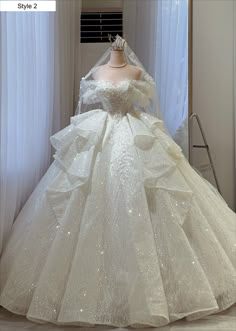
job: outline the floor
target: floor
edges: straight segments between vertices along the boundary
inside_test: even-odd
[[[213,315],[210,315],[202,319],[196,321],[188,322],[181,320],[173,323],[164,327],[156,328],[159,331],[214,331],[236,331],[236,304],[224,312]],[[51,324],[43,325],[33,323],[27,320],[21,316],[14,315],[2,308],[0,308],[0,331],[64,331],[72,331],[76,330],[85,331],[92,331],[94,328],[76,327],[57,327]],[[100,326],[95,328],[99,330],[100,331],[105,330],[116,329],[111,327]],[[128,330],[125,328],[119,328],[119,330]],[[149,328],[145,330],[153,330],[153,328]],[[136,329],[141,331],[146,329]]]

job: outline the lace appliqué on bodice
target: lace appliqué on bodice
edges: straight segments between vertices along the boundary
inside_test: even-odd
[[[155,85],[150,82],[139,80],[126,79],[116,83],[106,80],[90,80],[88,81],[84,80],[83,83],[86,90],[83,95],[83,99],[82,102],[86,104],[96,103],[100,103],[103,109],[108,112],[112,114],[125,114],[131,110],[135,106],[139,107],[144,107],[150,104],[152,99],[156,92],[155,89]]]

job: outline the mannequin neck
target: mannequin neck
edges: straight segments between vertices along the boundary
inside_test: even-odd
[[[111,67],[121,67],[126,65],[127,64],[125,60],[124,51],[122,50],[112,50],[110,55],[110,59],[108,63]]]

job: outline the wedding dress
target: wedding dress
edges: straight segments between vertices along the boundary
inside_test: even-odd
[[[154,94],[151,80],[126,80],[116,83],[100,80],[84,80],[83,101],[95,103],[100,100],[103,107],[80,113],[71,118],[71,124],[50,138],[56,152],[54,161],[16,219],[10,237],[2,255],[0,267],[1,305],[13,313],[24,315],[29,319],[40,323],[69,324],[92,326],[102,324],[122,327],[161,326],[182,318],[192,320],[227,309],[236,302],[236,263],[235,259],[236,243],[236,216],[223,199],[211,188],[210,184],[195,172],[184,156],[181,149],[168,135],[161,119],[134,106],[139,105],[145,107]]]

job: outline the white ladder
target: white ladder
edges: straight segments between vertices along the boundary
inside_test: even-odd
[[[209,145],[208,145],[206,137],[203,130],[199,116],[195,113],[193,113],[189,118],[189,162],[192,166],[192,148],[201,148],[206,149],[209,161],[209,165],[211,170],[212,170],[214,178],[218,192],[221,194],[220,186],[217,177],[213,161],[211,155]],[[193,138],[192,135],[192,124],[194,119],[195,119],[199,129],[204,143],[201,145],[196,145],[192,143]]]

